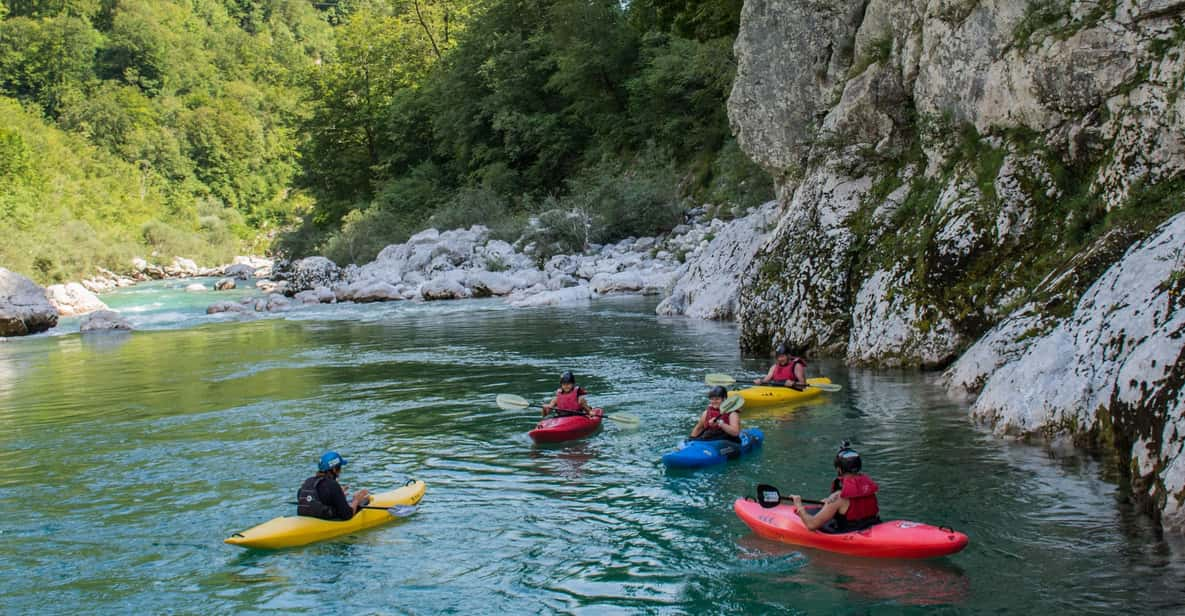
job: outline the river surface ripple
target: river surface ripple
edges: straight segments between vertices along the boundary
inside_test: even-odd
[[[968,421],[966,407],[948,399],[927,374],[861,371],[825,363],[810,366],[844,386],[844,391],[798,407],[744,413],[746,423],[764,428],[768,440],[760,454],[699,473],[668,473],[658,459],[688,431],[705,403],[704,372],[752,373],[765,369],[766,359],[739,357],[733,325],[655,316],[649,298],[608,299],[573,308],[513,310],[496,300],[325,307],[247,323],[203,318],[198,300],[138,300],[124,293],[119,307],[142,305],[146,331],[124,334],[42,336],[0,343],[0,549],[5,561],[0,600],[4,613],[231,612],[433,613],[931,613],[1180,613],[1185,605],[1185,547],[1124,505],[1111,471],[1090,456],[999,440]],[[730,504],[760,481],[816,497],[829,485],[831,458],[840,439],[849,437],[864,454],[866,470],[882,485],[882,516],[954,526],[970,535],[970,547],[953,557],[926,562],[864,561],[757,539],[735,516]],[[231,533],[293,510],[289,502],[323,450],[333,447],[349,458],[343,483],[383,490],[414,476],[430,486],[415,516],[341,540],[272,553],[243,550],[220,542]],[[634,430],[610,423],[592,438],[562,446],[536,447],[526,438],[534,413],[499,410],[492,402],[498,392],[542,399],[565,369],[575,370],[595,404],[643,419]]]

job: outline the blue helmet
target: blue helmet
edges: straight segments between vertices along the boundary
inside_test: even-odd
[[[335,451],[328,451],[321,456],[318,465],[318,470],[322,472],[326,472],[341,466],[345,466],[348,462],[340,454]]]

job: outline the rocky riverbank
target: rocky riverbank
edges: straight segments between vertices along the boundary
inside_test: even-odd
[[[738,311],[742,348],[760,352],[783,340],[805,352],[842,356],[851,364],[950,368],[951,391],[975,396],[974,414],[1002,434],[1039,438],[1067,436],[1115,455],[1132,484],[1132,496],[1170,528],[1185,529],[1185,490],[1180,397],[1185,370],[1181,346],[1179,287],[1184,267],[1175,251],[1185,243],[1179,212],[1185,211],[1185,1],[1143,0],[1046,2],[841,0],[824,4],[802,0],[746,0],[735,50],[739,65],[729,104],[730,120],[742,149],[775,176],[785,212],[742,276]]]
[[[307,304],[343,302],[426,301],[490,297],[501,297],[515,307],[534,307],[586,301],[594,297],[613,294],[669,295],[657,309],[663,314],[688,314],[702,318],[731,318],[737,297],[736,275],[747,265],[774,217],[778,205],[771,201],[741,218],[731,220],[696,218],[661,237],[632,238],[608,245],[590,247],[586,254],[553,256],[542,260],[532,254],[530,246],[518,247],[490,237],[486,227],[441,231],[430,229],[417,234],[404,243],[387,246],[371,264],[339,266],[319,255],[277,266],[273,281],[260,283],[264,296],[211,304],[208,313],[233,312],[284,311]]]

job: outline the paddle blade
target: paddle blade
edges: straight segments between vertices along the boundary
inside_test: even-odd
[[[419,507],[415,505],[397,505],[387,509],[389,514],[394,517],[407,517],[417,512]]]
[[[758,484],[757,488],[757,499],[759,504],[764,508],[772,508],[777,506],[781,501],[781,497],[780,493],[776,487],[766,484]]]
[[[744,398],[738,395],[730,395],[720,406],[720,410],[726,413],[740,410],[744,405],[745,401]]]
[[[522,397],[509,394],[501,394],[496,397],[496,405],[505,410],[519,410],[528,408],[530,405],[529,401]]]
[[[838,392],[842,390],[842,386],[837,384],[825,383],[812,384],[808,383],[808,387],[815,388],[825,392]]]
[[[640,419],[636,416],[625,414],[609,414],[607,415],[603,415],[604,418],[627,426],[638,426],[640,423]]]
[[[705,376],[705,384],[712,386],[728,386],[736,383],[736,380],[732,377],[726,374],[716,373],[710,373]]]

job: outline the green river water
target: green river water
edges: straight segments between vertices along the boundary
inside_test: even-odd
[[[763,371],[767,360],[739,356],[734,325],[655,316],[650,298],[607,299],[578,307],[516,311],[497,300],[315,307],[276,318],[242,321],[201,315],[211,296],[187,295],[161,282],[106,297],[141,327],[130,334],[54,335],[0,342],[0,543],[6,571],[0,583],[0,611],[7,613],[554,613],[1181,613],[1185,608],[1185,545],[1124,505],[1112,471],[1090,455],[995,439],[923,373],[852,370],[823,362],[810,367],[845,387],[813,404],[744,414],[745,422],[765,429],[767,441],[760,454],[695,474],[665,472],[658,459],[688,431],[705,404],[703,373]],[[882,516],[954,526],[971,536],[966,551],[933,561],[879,561],[832,555],[759,539],[732,513],[731,503],[762,481],[818,498],[829,484],[836,444],[851,438],[881,489]],[[269,553],[222,544],[229,534],[294,510],[287,505],[323,450],[331,447],[349,458],[342,483],[374,490],[393,488],[411,476],[428,482],[428,493],[415,516],[332,542]],[[542,399],[565,369],[574,369],[595,404],[643,419],[634,429],[610,423],[594,437],[562,446],[535,447],[526,436],[535,414],[501,410],[492,403],[498,392]]]

